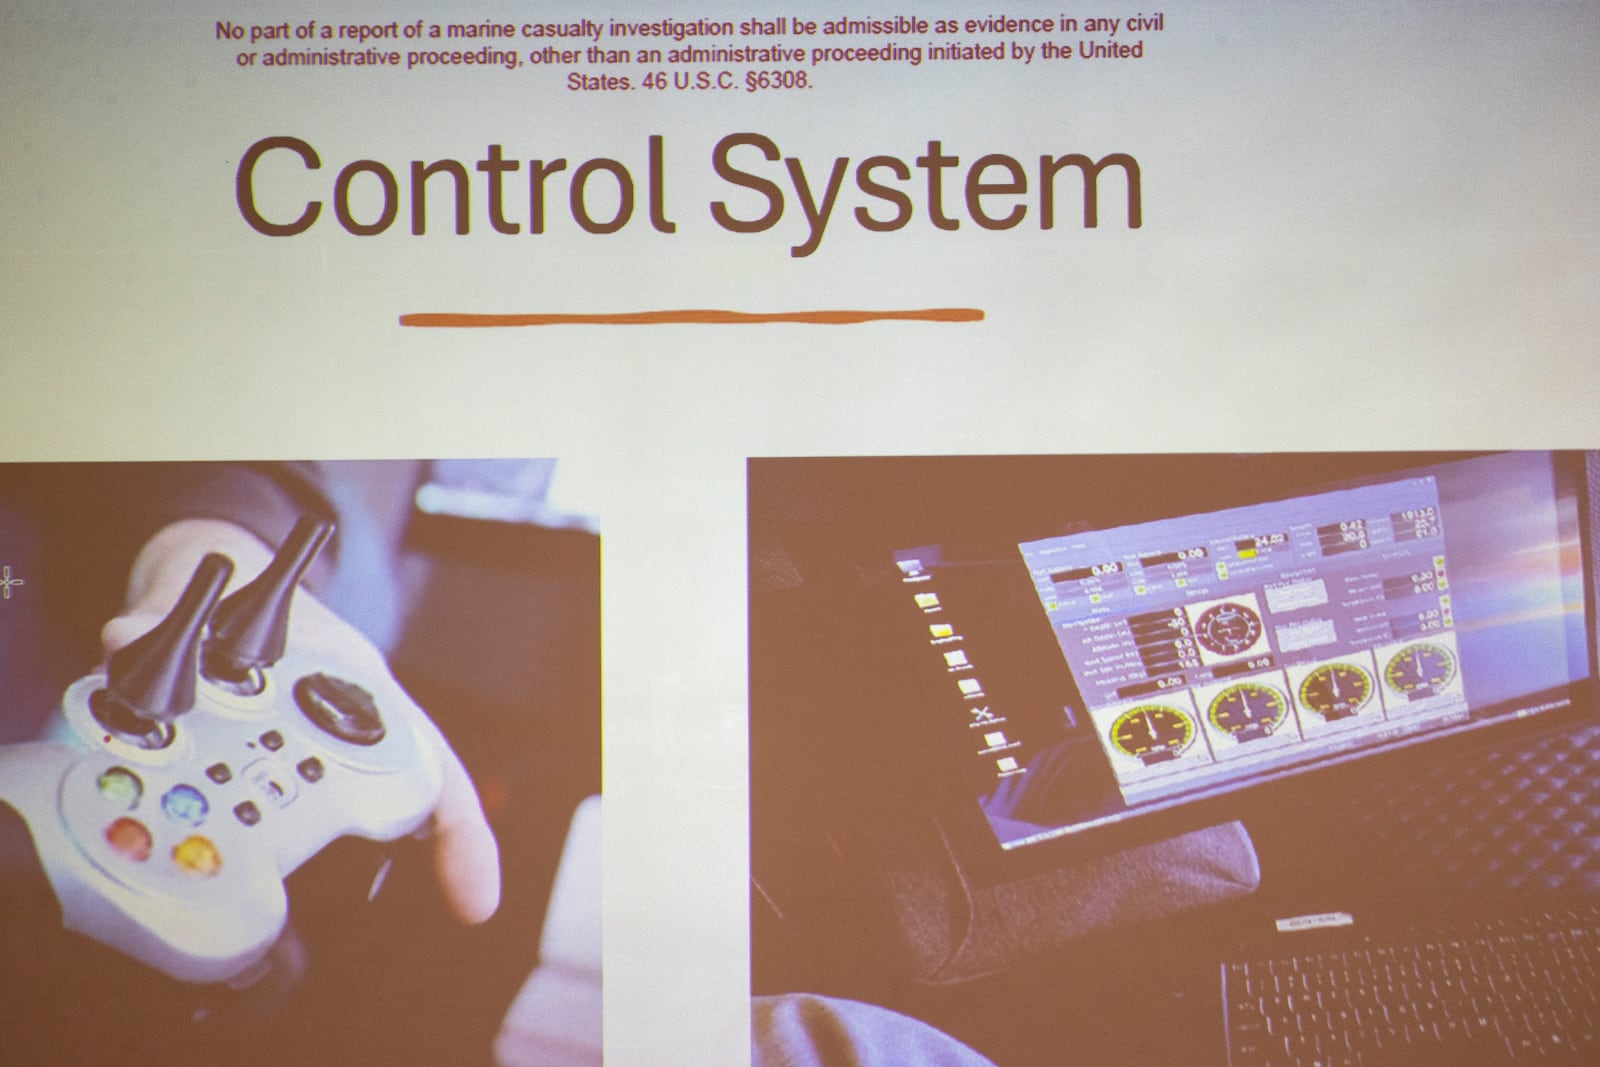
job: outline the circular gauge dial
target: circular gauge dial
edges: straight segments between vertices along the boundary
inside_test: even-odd
[[[1384,671],[1385,680],[1391,688],[1412,700],[1433,696],[1441,692],[1455,678],[1456,662],[1453,653],[1444,646],[1430,642],[1420,642],[1402,648],[1388,662]]]
[[[1301,705],[1329,722],[1354,715],[1371,699],[1374,681],[1368,671],[1355,664],[1343,662],[1320,665],[1308,673],[1301,681],[1298,692]]]
[[[1192,744],[1196,731],[1196,724],[1189,714],[1169,705],[1147,704],[1132,708],[1118,716],[1111,728],[1110,737],[1119,750],[1148,764],[1176,757]]]
[[[1209,706],[1208,713],[1211,721],[1216,728],[1242,741],[1268,736],[1283,723],[1287,715],[1287,702],[1282,692],[1271,686],[1255,682],[1241,682],[1230,686],[1215,696]]]
[[[1262,633],[1262,623],[1258,615],[1248,607],[1233,602],[1213,605],[1200,614],[1194,625],[1195,638],[1206,648],[1219,655],[1232,656],[1241,654],[1256,644]]]

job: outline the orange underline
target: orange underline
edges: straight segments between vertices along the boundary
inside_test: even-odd
[[[469,328],[568,325],[740,324],[787,323],[841,325],[880,321],[976,322],[985,319],[984,310],[977,308],[930,308],[926,309],[862,310],[814,310],[783,312],[743,312],[708,309],[682,309],[613,313],[532,313],[528,314],[439,312],[402,314],[399,319],[400,326],[439,328]]]

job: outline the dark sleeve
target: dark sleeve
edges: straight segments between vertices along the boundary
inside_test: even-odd
[[[43,547],[39,588],[49,592],[45,606],[65,634],[80,635],[82,647],[73,653],[97,660],[99,627],[121,609],[129,571],[140,548],[161,528],[184,518],[226,519],[252,532],[270,546],[277,546],[302,512],[334,519],[323,470],[315,463],[121,462],[117,463],[0,465],[0,503],[26,513],[39,532]],[[316,590],[332,572],[338,544],[327,545],[307,581]]]
[[[870,1004],[806,994],[754,998],[752,1005],[752,1067],[896,1067],[913,1064],[923,1067],[993,1067],[991,1061],[954,1039],[918,1020]]]
[[[130,464],[123,471],[112,465],[105,475],[122,483],[115,492],[123,499],[124,521],[139,546],[158,530],[178,520],[198,518],[226,520],[248,529],[269,546],[278,545],[301,514],[312,514],[331,522],[336,518],[327,491],[324,470],[313,462],[244,463],[190,463]]]

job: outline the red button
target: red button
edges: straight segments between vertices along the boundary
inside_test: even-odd
[[[106,840],[117,853],[136,862],[145,862],[150,858],[154,840],[149,830],[137,820],[122,816],[109,825],[105,833]]]

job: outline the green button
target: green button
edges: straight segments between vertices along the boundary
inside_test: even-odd
[[[142,799],[143,783],[135,773],[121,766],[115,766],[105,771],[99,776],[97,784],[100,794],[108,801],[122,810],[134,810]]]

